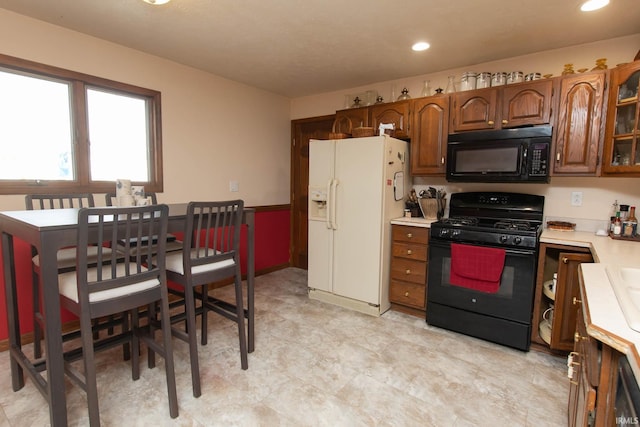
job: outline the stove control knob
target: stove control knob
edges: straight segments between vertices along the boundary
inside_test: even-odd
[[[440,232],[440,237],[445,237],[449,234],[449,230],[447,229],[441,229]]]
[[[506,235],[501,235],[499,239],[500,243],[504,243],[503,244],[507,242],[508,238]]]
[[[522,238],[520,236],[516,236],[514,239],[514,244],[516,244],[516,245],[521,243],[522,242]]]
[[[456,238],[457,237],[460,235],[460,230],[453,230],[452,233],[452,237]]]

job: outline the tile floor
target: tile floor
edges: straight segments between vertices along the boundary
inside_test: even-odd
[[[522,352],[429,326],[421,319],[396,312],[388,312],[376,318],[308,299],[306,291],[306,271],[290,268],[256,278],[256,351],[249,355],[249,370],[241,371],[235,324],[218,316],[210,316],[209,345],[199,348],[203,389],[201,398],[192,397],[187,348],[185,343],[174,340],[180,416],[174,420],[169,417],[163,363],[151,371],[143,364],[140,380],[132,382],[129,363],[122,361],[119,349],[97,355],[102,426],[485,426],[565,426],[568,394],[565,360],[537,352]],[[47,404],[30,381],[18,392],[11,391],[8,354],[3,352],[0,357],[0,426],[44,426],[49,424]],[[69,426],[88,426],[85,395],[69,381],[67,387]]]

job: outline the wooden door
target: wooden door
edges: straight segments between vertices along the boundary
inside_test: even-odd
[[[571,351],[574,346],[574,335],[576,331],[576,325],[578,305],[574,303],[574,299],[580,301],[579,281],[578,276],[578,268],[581,263],[588,263],[593,262],[592,254],[584,254],[565,252],[561,252],[559,256],[555,306],[552,328],[550,347],[555,350]]]
[[[594,72],[594,73],[574,75],[562,78],[560,85],[560,98],[557,124],[554,134],[555,157],[552,170],[554,174],[567,174],[596,175],[598,167],[599,143],[602,129],[606,72]]]
[[[391,103],[381,104],[377,104],[369,107],[371,114],[371,126],[373,126],[377,135],[379,126],[382,123],[391,123],[395,124],[395,128],[394,137],[401,139],[406,139],[410,137],[410,109],[410,104],[409,100],[404,100]]]
[[[308,247],[308,196],[309,164],[309,139],[327,139],[332,128],[335,116],[331,115],[292,121],[291,170],[291,227],[290,262],[292,266],[307,269]]]
[[[438,175],[443,176],[445,172],[447,139],[449,126],[449,97],[445,95],[438,95],[429,97],[412,100],[412,119],[411,160],[411,175]]]
[[[450,126],[451,131],[456,132],[476,130],[499,129],[501,124],[496,123],[496,117],[498,97],[498,88],[490,88],[468,91],[458,92],[451,95],[451,103]]]
[[[541,125],[550,123],[551,117],[551,103],[553,88],[553,80],[547,79],[504,86],[502,89],[502,108],[500,122],[501,128],[508,128],[526,125]]]

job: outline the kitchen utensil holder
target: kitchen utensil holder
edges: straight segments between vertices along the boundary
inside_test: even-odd
[[[438,210],[439,206],[438,199],[432,198],[420,198],[419,201],[421,210],[424,218],[429,219],[437,219],[438,215]]]

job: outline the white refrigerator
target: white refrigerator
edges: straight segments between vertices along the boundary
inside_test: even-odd
[[[391,219],[403,216],[404,198],[409,185],[408,158],[408,143],[385,135],[381,136],[335,140],[311,140],[309,146],[308,278],[309,297],[377,316],[389,309],[389,273],[391,246]]]

